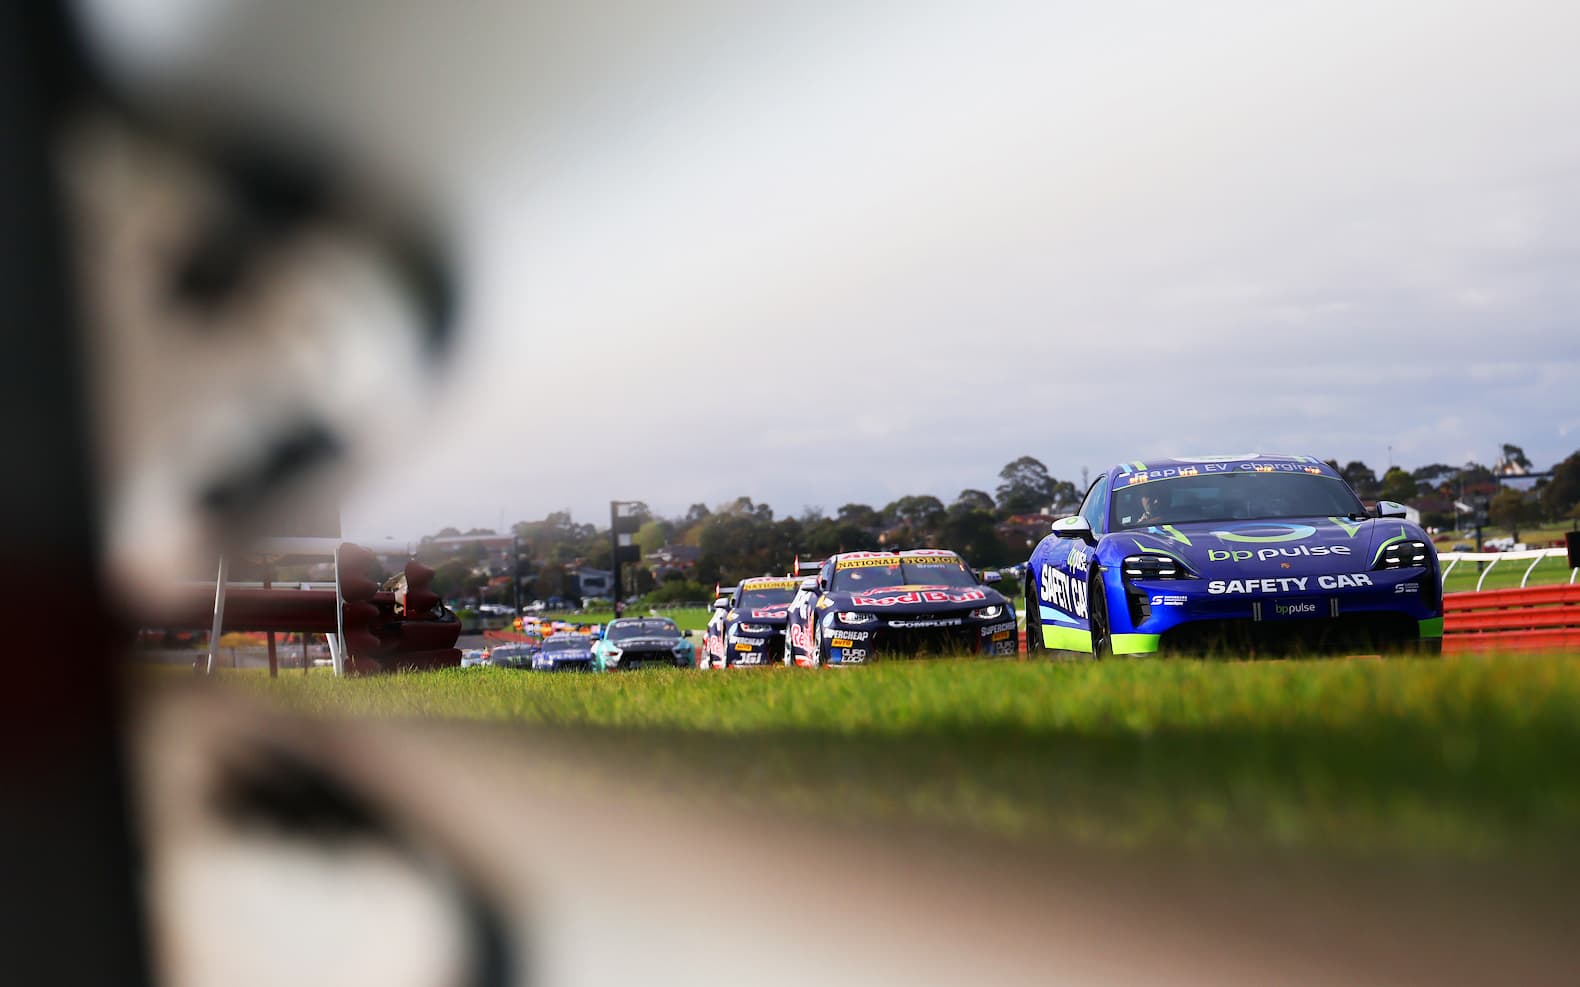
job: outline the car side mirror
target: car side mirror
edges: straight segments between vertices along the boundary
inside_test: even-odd
[[[717,610],[727,609],[729,605],[729,602],[727,598],[720,598],[715,600],[712,605],[712,609]]]
[[[996,570],[991,570],[983,573],[981,579],[981,583],[990,585],[998,583],[1002,581],[1002,576],[1000,572]]]
[[[1079,515],[1073,515],[1054,521],[1051,526],[1052,532],[1057,536],[1063,538],[1080,538],[1084,540],[1093,540],[1093,530],[1087,519]]]
[[[819,587],[819,581],[817,576],[809,576],[802,580],[800,584],[800,590],[807,592],[816,592]]]
[[[1376,514],[1378,518],[1384,518],[1403,519],[1407,518],[1407,508],[1402,504],[1390,501],[1379,501],[1376,506]]]

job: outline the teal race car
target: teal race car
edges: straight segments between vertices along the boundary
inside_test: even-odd
[[[672,620],[666,617],[648,616],[615,619],[607,625],[602,636],[593,646],[594,659],[599,671],[611,671],[661,667],[692,667],[695,662],[695,648]]]

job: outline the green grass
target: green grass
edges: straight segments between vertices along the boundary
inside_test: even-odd
[[[299,712],[334,716],[437,717],[541,728],[534,740],[608,754],[657,785],[685,788],[730,803],[807,815],[838,825],[890,825],[1025,844],[1051,841],[1116,851],[1201,849],[1499,861],[1517,856],[1572,867],[1580,853],[1580,657],[1544,656],[1425,661],[1219,662],[1148,660],[1073,663],[953,661],[887,664],[852,671],[646,672],[599,676],[550,676],[486,669],[338,681],[323,674],[268,679],[243,673],[231,680]]]
[[[690,607],[691,608],[658,609],[659,614],[673,619],[681,630],[704,630],[712,612],[708,608]],[[606,623],[615,618],[611,610],[591,610],[572,614],[543,614],[544,619],[561,619],[581,623]],[[647,615],[648,608],[633,605],[626,610],[625,616],[629,617]]]

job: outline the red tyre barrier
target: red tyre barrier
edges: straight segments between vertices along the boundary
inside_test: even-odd
[[[525,643],[534,644],[539,642],[540,638],[517,632],[498,630],[484,630],[482,636],[487,640],[514,643]]]
[[[1446,594],[1444,598],[1445,619],[1444,653],[1452,653],[1495,650],[1535,650],[1580,649],[1580,585],[1559,585],[1529,588]]]

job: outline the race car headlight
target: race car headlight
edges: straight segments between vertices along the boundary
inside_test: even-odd
[[[1002,605],[992,605],[985,607],[976,609],[971,611],[969,615],[972,619],[987,620],[993,620],[998,618],[1004,613],[1005,609]]]
[[[771,633],[773,629],[770,625],[741,623],[736,626],[740,633],[751,635],[763,635]]]
[[[1427,565],[1427,553],[1431,550],[1430,546],[1420,540],[1405,540],[1385,545],[1374,569],[1395,569],[1407,567],[1418,567]]]
[[[1191,578],[1193,574],[1174,558],[1153,552],[1129,556],[1124,559],[1122,569],[1124,576],[1130,579],[1180,579]]]
[[[849,625],[862,625],[876,622],[879,618],[874,614],[854,611],[838,612],[836,616],[839,622]]]

